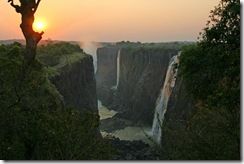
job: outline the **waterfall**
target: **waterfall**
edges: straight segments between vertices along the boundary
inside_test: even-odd
[[[117,90],[117,88],[119,84],[120,68],[120,56],[121,54],[119,49],[117,56],[117,72],[116,85],[111,88],[112,89]]]
[[[175,83],[178,70],[179,69],[175,68],[174,67],[175,64],[179,64],[179,60],[178,57],[179,57],[181,52],[179,52],[178,55],[172,57],[169,63],[166,76],[164,83],[163,88],[162,88],[156,103],[154,118],[152,128],[151,135],[152,133],[153,138],[155,138],[158,143],[161,143],[161,136],[162,132],[161,130],[164,119],[164,116],[167,110],[168,101]]]
[[[120,54],[121,56],[120,51],[119,49],[117,57],[117,75],[116,86],[116,90],[117,88],[119,83],[120,69]]]

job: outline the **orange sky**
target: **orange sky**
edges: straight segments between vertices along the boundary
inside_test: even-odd
[[[218,4],[219,0],[69,0],[42,0],[35,16],[36,20],[43,20],[46,24],[43,37],[45,39],[50,38],[54,40],[66,40],[89,41],[121,41],[123,40],[147,42],[174,41],[196,41],[199,33],[204,27],[208,18],[210,11]],[[16,39],[23,38],[21,31],[19,27],[20,21],[20,15],[16,13],[12,7],[7,2],[7,0],[0,0],[0,40],[7,39]],[[18,4],[18,0],[14,1]]]

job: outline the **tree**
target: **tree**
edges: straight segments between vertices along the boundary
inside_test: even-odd
[[[240,0],[221,0],[218,6],[215,7],[211,12],[210,19],[205,27],[200,40],[196,45],[189,46],[183,49],[180,59],[180,68],[188,90],[192,93],[197,103],[195,108],[191,112],[191,117],[188,121],[189,125],[190,144],[189,145],[191,152],[194,152],[195,158],[204,159],[240,159]]]
[[[34,31],[32,26],[34,21],[34,15],[41,1],[42,0],[18,0],[20,1],[20,5],[16,5],[14,4],[14,0],[8,0],[8,1],[13,8],[15,8],[16,12],[21,14],[22,17],[20,27],[24,36],[26,40],[26,47],[24,55],[24,66],[28,66],[32,64],[35,59],[36,55],[37,46],[38,42],[42,39],[43,31],[40,33]]]
[[[181,62],[181,68],[189,87],[188,87],[194,94],[197,98],[212,106],[218,107],[223,106],[232,109],[235,107],[240,107],[240,95],[239,97],[240,89],[240,4],[239,0],[222,0],[219,5],[215,7],[215,9],[211,11],[210,20],[205,28],[200,41],[196,46],[186,48],[182,55]]]

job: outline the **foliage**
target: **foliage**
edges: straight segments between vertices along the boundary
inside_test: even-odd
[[[0,158],[7,160],[17,160],[21,159],[30,160],[36,160],[65,159],[69,160],[78,159],[83,159],[87,160],[96,159],[109,159],[113,157],[114,152],[110,141],[104,140],[98,132],[99,116],[89,112],[84,109],[76,109],[73,107],[64,107],[62,97],[53,85],[48,80],[46,71],[40,62],[35,61],[29,69],[23,72],[23,58],[13,58],[12,52],[22,56],[19,52],[22,52],[22,47],[15,45],[6,46],[2,45],[1,48],[5,51],[1,51],[0,58],[0,120]]]
[[[239,1],[222,1],[221,5],[217,7],[212,12],[213,16],[211,17],[215,24],[210,29],[209,27],[205,28],[206,33],[203,33],[203,40],[195,46],[185,48],[182,54],[181,61],[181,67],[189,89],[191,90],[196,97],[211,106],[218,107],[226,107],[231,110],[234,107],[240,107],[240,5]],[[223,14],[220,20],[215,20],[216,14]],[[226,22],[226,19],[233,20],[230,22]],[[228,18],[232,16],[232,19]],[[216,15],[220,17],[221,15]]]
[[[42,62],[45,67],[46,71],[48,74],[49,78],[53,76],[59,75],[59,68],[61,68],[64,66],[69,65],[80,60],[82,58],[86,56],[86,55],[80,47],[79,45],[68,43],[70,42],[63,42],[53,43],[52,41],[48,41],[48,44],[46,45],[40,45],[42,46],[38,47],[37,54],[37,58]]]
[[[80,45],[75,45],[68,42],[64,42],[54,43],[50,42],[50,43],[46,45],[40,45],[42,46],[38,47],[37,54],[38,59],[42,61],[46,66],[54,66],[60,63],[62,58],[65,58],[67,61],[73,53],[74,55],[81,54],[79,55],[84,54],[83,50],[78,46]]]
[[[214,8],[211,12],[210,18],[199,42],[195,45],[184,47],[180,60],[180,68],[188,90],[195,98],[197,105],[192,111],[190,120],[189,121],[189,134],[191,139],[188,143],[191,151],[195,153],[193,157],[196,159],[240,159],[240,2],[237,0],[221,0],[219,5]]]

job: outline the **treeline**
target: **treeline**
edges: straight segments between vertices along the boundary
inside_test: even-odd
[[[23,69],[23,58],[24,48],[20,43],[16,43],[9,45],[0,45],[0,121],[0,159],[9,160],[58,160],[67,159],[65,160],[82,159],[86,160],[93,159],[110,159],[115,152],[110,143],[110,141],[102,139],[98,132],[99,120],[99,116],[92,113],[86,110],[77,109],[70,106],[64,106],[62,98],[54,85],[49,82],[46,70],[41,62],[37,60],[27,69]],[[76,52],[82,52],[82,50],[76,46],[71,45],[67,43],[60,43],[56,45],[41,46],[39,50],[45,57],[45,53],[51,53],[59,51],[64,54],[68,54]],[[58,47],[62,47],[62,49],[58,51]]]
[[[81,49],[79,45],[68,43],[70,42],[66,42],[52,43],[51,41],[46,45],[42,45],[38,47],[37,51],[37,55],[38,59],[42,61],[46,66],[54,66],[60,63],[60,59],[61,61],[65,56],[68,57],[75,53],[84,53],[83,50],[84,49]]]
[[[195,103],[194,107],[190,111],[190,115],[187,120],[186,133],[180,135],[182,141],[180,145],[175,146],[169,159],[187,159],[220,160],[240,160],[240,74],[240,0],[221,0],[219,5],[215,7],[215,9],[211,11],[210,20],[204,30],[198,43],[194,45],[184,47],[180,59],[180,70],[188,91],[193,96]],[[173,148],[168,148],[168,150]]]
[[[190,42],[184,41],[180,42],[180,41],[171,42],[167,42],[151,43],[132,42],[128,41],[120,41],[122,42],[117,42],[112,44],[112,43],[106,46],[107,47],[128,48],[126,49],[149,49],[147,50],[154,49],[167,49],[180,50],[183,46],[195,44],[195,42]]]

